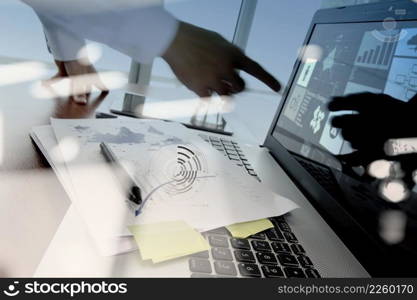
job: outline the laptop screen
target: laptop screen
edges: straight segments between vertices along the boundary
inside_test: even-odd
[[[349,143],[343,139],[338,129],[331,126],[330,119],[339,114],[346,114],[346,111],[328,113],[327,104],[333,96],[338,96],[361,92],[384,93],[402,101],[407,101],[417,93],[417,22],[398,22],[386,25],[381,22],[364,23],[322,24],[316,25],[310,39],[309,44],[302,59],[302,63],[298,70],[273,134],[288,150],[317,162],[339,169],[340,163],[331,154],[344,154],[351,153],[352,149]]]
[[[417,208],[416,189],[413,180],[407,183],[401,174],[403,165],[398,166],[387,158],[383,161],[380,157],[363,165],[357,164],[348,165],[340,158],[357,151],[342,135],[340,129],[332,126],[331,119],[337,115],[356,114],[358,112],[346,111],[329,112],[327,106],[333,97],[362,92],[381,93],[389,95],[402,102],[407,102],[417,94],[417,21],[399,21],[395,22],[340,23],[336,24],[316,24],[311,32],[310,39],[289,88],[286,99],[272,133],[272,137],[279,141],[303,165],[322,187],[330,193],[333,197],[358,224],[383,247],[395,252],[395,256],[404,258],[417,256],[416,214]],[[378,114],[377,106],[374,114]],[[392,157],[393,161],[400,157]]]

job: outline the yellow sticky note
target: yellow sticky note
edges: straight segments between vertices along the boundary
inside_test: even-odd
[[[184,256],[195,253],[205,251],[209,249],[209,245],[200,233],[182,221],[171,221],[167,222],[130,226],[129,229],[134,236],[136,242],[139,248],[143,260],[151,259],[155,263]]]
[[[246,238],[251,235],[255,234],[270,228],[273,228],[274,226],[269,219],[263,219],[259,220],[253,221],[248,222],[238,223],[227,226],[226,227],[232,235],[233,237],[238,238]]]

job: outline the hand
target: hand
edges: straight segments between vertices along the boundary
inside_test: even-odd
[[[357,150],[349,154],[341,155],[337,157],[350,166],[357,166],[361,165],[366,167],[372,162],[380,159],[395,160],[399,162],[404,173],[404,181],[411,186],[414,186],[413,177],[413,173],[417,168],[417,163],[416,154],[406,154],[393,157],[391,154],[386,152],[386,143],[389,139],[417,137],[417,130],[414,123],[417,107],[416,103],[404,102],[384,94],[362,93],[349,95],[345,97],[336,97],[329,103],[328,107],[330,111],[354,111],[358,113],[354,114],[348,114],[337,116],[332,119],[332,126],[341,129],[341,133],[344,139],[350,142],[352,147]]]
[[[281,85],[277,80],[257,63],[245,55],[242,51],[218,34],[186,23],[181,22],[176,36],[170,46],[162,57],[168,63],[179,80],[187,87],[201,97],[209,97],[214,90],[220,95],[228,95],[244,91],[245,83],[235,70],[239,69],[245,71],[263,82],[276,92],[280,91]]]
[[[105,86],[100,79],[98,74],[93,65],[81,63],[77,60],[67,61],[59,61],[55,60],[58,70],[57,74],[48,81],[52,83],[64,78],[68,78],[71,80],[70,85],[72,99],[77,103],[82,104],[86,104],[90,94],[93,86],[97,87],[100,90],[104,93],[108,93],[108,89]],[[90,75],[87,79],[83,75]]]
[[[345,140],[349,141],[353,148],[360,150],[378,144],[383,148],[383,144],[389,139],[417,136],[417,130],[415,129],[414,122],[417,106],[407,103],[384,94],[363,93],[347,95],[346,97],[336,97],[329,103],[328,107],[330,111],[354,111],[358,113],[354,114],[349,114],[333,117],[332,122],[333,126],[341,129],[341,133]]]

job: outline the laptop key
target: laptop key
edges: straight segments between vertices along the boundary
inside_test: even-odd
[[[232,149],[234,150],[234,146],[231,142],[223,141],[222,142],[222,143],[225,148]]]
[[[236,261],[240,262],[255,263],[256,261],[254,256],[252,252],[251,251],[241,250],[236,250],[235,249],[234,254]]]
[[[250,247],[249,241],[245,239],[233,238],[230,239],[233,248],[238,249],[248,250],[252,249]]]
[[[274,241],[280,241],[284,240],[283,234],[279,233],[282,237],[283,238],[280,238],[275,229],[272,228],[265,231],[266,235],[269,239],[269,240]]]
[[[285,241],[284,235],[282,233],[278,228],[274,228],[274,231],[277,236],[278,240],[278,241],[282,242]]]
[[[306,277],[302,269],[298,268],[291,267],[287,267],[285,268],[284,269],[285,275],[289,278],[304,278]]]
[[[266,237],[264,233],[256,233],[258,234],[251,235],[249,238],[255,239],[264,240],[266,239]]]
[[[268,242],[267,241],[255,240],[254,240],[250,243],[252,243],[252,247],[257,251],[271,251],[271,248]]]
[[[233,144],[232,140],[221,138],[219,139],[224,143],[226,143]]]
[[[305,252],[304,248],[299,244],[293,244],[292,243],[291,248],[294,254],[304,254]]]
[[[286,266],[299,266],[298,261],[295,256],[294,256],[290,254],[280,253],[281,254],[277,254],[277,256],[281,264],[281,265]]]
[[[288,241],[286,242],[293,243],[298,243],[298,241],[294,234],[291,232],[285,232],[283,233],[285,238]]]
[[[228,247],[228,240],[226,236],[213,235],[209,235],[208,238],[210,245],[214,247]]]
[[[316,269],[307,269],[306,268],[305,273],[308,278],[321,278],[320,274],[319,273]]]
[[[248,170],[250,169],[247,170],[248,172],[251,176],[257,176],[257,174],[253,171],[255,170]]]
[[[211,249],[211,252],[214,259],[219,260],[223,260],[232,261],[233,259],[232,254],[230,250],[226,248],[221,248],[215,247]]]
[[[290,246],[286,243],[278,242],[274,242],[270,244],[272,245],[272,247],[274,251],[274,252],[279,253],[291,253],[291,251]]]
[[[212,270],[210,262],[208,260],[196,259],[193,258],[189,260],[189,267],[192,272],[201,273],[212,273]]]
[[[217,274],[224,275],[233,276],[237,276],[237,271],[235,266],[234,263],[225,261],[215,261],[214,263],[214,267]]]
[[[271,265],[264,265],[263,267],[262,265],[262,270],[265,277],[270,278],[277,278],[284,277],[284,274],[282,270],[279,266]]]
[[[200,258],[204,258],[208,259],[209,257],[209,252],[207,251],[204,251],[196,253],[189,255],[192,257]]]
[[[256,255],[258,259],[259,263],[264,264],[278,264],[278,262],[274,254],[270,252],[257,252]]]
[[[240,159],[237,154],[237,153],[234,152],[229,150],[227,150],[224,152],[228,155],[229,159],[233,158],[240,161]]]
[[[278,227],[283,231],[290,232],[291,232],[291,229],[289,225],[284,221],[279,221],[281,222],[277,222]]]
[[[279,227],[279,223],[281,222],[285,222],[285,220],[280,216],[278,217],[273,217],[269,218],[272,223],[274,224],[278,231],[282,230]]]
[[[304,255],[301,255],[297,257],[298,260],[301,266],[304,268],[312,267],[313,265],[313,264],[310,258]]]
[[[272,220],[275,220],[277,222],[285,222],[285,218],[282,216],[275,216],[277,217],[273,217]]]
[[[255,264],[238,263],[240,264],[238,266],[240,274],[245,277],[261,277],[261,273],[259,267]]]

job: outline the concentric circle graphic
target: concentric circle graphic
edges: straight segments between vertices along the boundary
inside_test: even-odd
[[[157,199],[169,201],[173,200],[183,202],[190,203],[190,200],[195,205],[204,205],[208,204],[196,195],[203,190],[207,179],[215,177],[215,174],[209,174],[208,164],[204,154],[196,146],[187,144],[188,145],[172,145],[161,148],[152,158],[146,176],[148,183],[152,188],[150,195],[157,193]]]
[[[199,158],[194,151],[189,148],[185,146],[177,146],[177,157],[175,165],[170,165],[167,171],[173,182],[165,187],[165,191],[170,194],[174,194],[183,193],[187,192],[192,189],[195,182],[199,174],[203,171],[202,167],[202,163]]]

